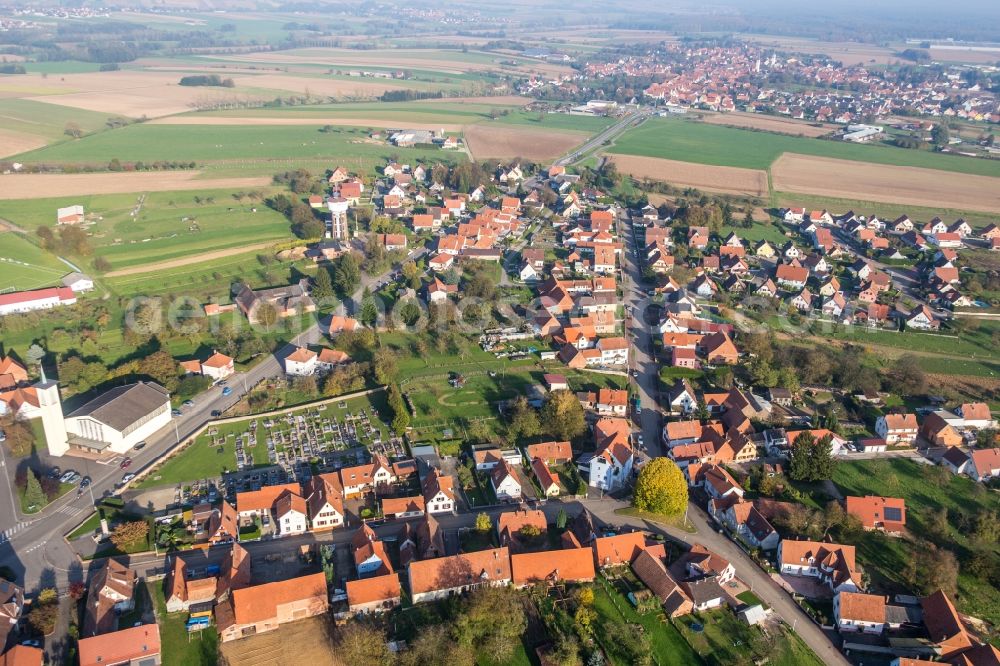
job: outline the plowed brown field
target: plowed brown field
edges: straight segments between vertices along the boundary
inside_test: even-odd
[[[268,177],[259,177],[196,179],[200,172],[196,171],[178,172],[105,173],[97,174],[22,174],[0,175],[0,200],[44,198],[59,196],[79,196],[83,195],[184,190],[239,189],[269,186],[273,180]]]
[[[621,172],[640,178],[648,178],[665,182],[671,185],[697,188],[705,191],[760,196],[764,196],[768,191],[767,175],[764,171],[742,168],[707,165],[657,158],[622,155],[609,156]]]
[[[464,135],[467,146],[475,159],[493,158],[506,159],[518,157],[530,160],[549,160],[560,156],[586,140],[587,135],[575,132],[527,129],[515,126],[505,126],[484,123],[466,126]]]
[[[758,129],[778,133],[811,137],[818,137],[829,133],[836,128],[831,125],[824,125],[817,127],[806,122],[787,118],[757,114],[732,113],[706,115],[702,120],[707,123],[745,128]]]
[[[771,170],[775,189],[784,192],[807,193],[850,200],[874,201],[923,207],[992,212],[1000,211],[1000,178],[956,173],[923,168],[872,164],[786,153],[776,160]]]

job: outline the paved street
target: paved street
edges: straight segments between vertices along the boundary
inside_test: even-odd
[[[114,492],[124,473],[118,466],[119,457],[107,465],[71,456],[52,458],[43,452],[39,457],[42,463],[62,466],[63,470],[73,468],[93,479],[90,489],[81,496],[72,491],[49,505],[40,514],[21,516],[12,488],[14,471],[1,450],[0,467],[6,488],[0,488],[0,564],[11,568],[28,592],[53,585],[64,591],[70,581],[82,579],[81,569],[75,555],[61,538],[91,513],[95,501]],[[223,387],[217,386],[194,398],[192,407],[187,408],[167,426],[148,438],[145,449],[130,454],[133,462],[127,471],[136,472],[153,463],[211,419],[214,411],[224,412],[241,398],[245,390],[268,378],[279,376],[283,373],[282,359],[293,350],[290,343],[246,371],[229,377],[226,384],[233,389],[230,396],[222,396]],[[343,304],[348,311],[355,312],[366,288],[375,289],[391,276],[393,269],[379,276],[364,276],[353,297]],[[294,337],[293,344],[300,345],[318,343],[321,337],[318,325],[313,324]],[[422,248],[412,253],[411,258],[420,258],[427,251]]]
[[[692,502],[687,515],[697,531],[696,535],[668,528],[658,528],[676,538],[691,543],[700,543],[721,555],[733,563],[739,576],[787,623],[792,626],[808,645],[828,664],[847,664],[847,661],[826,635],[806,614],[747,554],[728,538],[714,529],[706,512]],[[641,270],[636,260],[636,248],[630,222],[623,222],[619,229],[619,235],[625,239],[625,254],[622,279],[627,309],[631,308],[627,328],[633,336],[630,364],[639,374],[632,381],[641,398],[642,413],[641,420],[644,453],[650,457],[662,456],[660,434],[662,426],[658,401],[658,366],[652,354],[652,333],[644,318],[645,308],[649,301],[641,279]],[[612,503],[593,505],[588,503],[587,507],[603,521],[631,524],[638,520],[614,515]]]

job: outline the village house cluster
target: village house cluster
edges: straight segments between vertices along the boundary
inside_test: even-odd
[[[658,44],[642,54],[611,54],[608,59],[597,59],[586,62],[580,73],[549,80],[535,77],[521,84],[522,92],[539,94],[550,88],[573,94],[585,93],[595,80],[624,76],[656,81],[644,89],[644,98],[678,109],[696,108],[717,111],[742,111],[767,113],[815,121],[845,124],[902,113],[996,123],[1000,122],[1000,104],[995,95],[962,77],[969,67],[951,66],[915,85],[891,68],[871,68],[860,65],[845,67],[830,57],[778,53],[751,43],[709,46],[694,46],[679,42]]]

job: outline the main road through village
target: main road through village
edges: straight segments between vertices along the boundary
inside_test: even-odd
[[[65,592],[70,582],[86,579],[85,566],[62,537],[93,509],[93,499],[114,491],[122,473],[118,466],[88,463],[79,471],[92,477],[91,491],[80,496],[72,492],[49,505],[40,514],[22,517],[16,506],[12,485],[13,471],[7,468],[7,460],[0,460],[0,565],[10,567],[29,593],[52,585]],[[828,664],[849,664],[824,633],[779,585],[740,548],[714,528],[704,510],[692,503],[688,514],[695,533],[615,512],[628,504],[606,496],[572,501],[548,501],[542,508],[552,523],[562,508],[571,516],[583,509],[590,511],[598,523],[640,528],[690,544],[702,544],[734,563],[739,576]],[[648,302],[635,256],[636,250],[630,225],[624,222],[623,235],[626,239],[622,276],[627,316],[626,334],[632,337],[630,367],[636,371],[633,381],[641,401],[641,427],[644,457],[661,456],[657,365],[652,353],[652,334],[642,315]],[[247,371],[230,377],[227,384],[235,390],[227,397],[218,386],[196,399],[194,405],[150,439],[143,450],[132,455],[134,471],[149,466],[211,419],[213,411],[225,411],[239,400],[245,388],[282,373],[282,359],[291,349],[291,344]],[[272,554],[294,552],[299,545],[318,542],[340,544],[348,543],[353,530],[342,530],[335,533],[258,542],[245,545],[255,561]],[[154,575],[165,572],[166,556],[155,554],[125,558],[140,576]],[[438,520],[448,534],[474,526],[476,514],[468,512],[442,516]],[[364,287],[378,287],[391,278],[390,272],[380,276],[363,279],[351,305],[359,304]],[[314,324],[295,337],[294,344],[311,344],[319,341],[319,326]],[[218,547],[200,555],[206,563],[219,563],[226,549]],[[387,535],[398,532],[398,525],[385,525],[376,530]],[[422,249],[410,256],[418,258],[426,252]],[[494,515],[504,510],[496,507],[488,512]]]

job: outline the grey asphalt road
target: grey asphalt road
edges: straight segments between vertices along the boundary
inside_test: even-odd
[[[72,468],[93,479],[89,490],[80,495],[72,491],[49,505],[39,515],[21,516],[12,491],[13,475],[12,465],[1,452],[0,471],[4,472],[0,486],[0,565],[10,567],[19,582],[29,591],[54,586],[64,591],[70,582],[84,577],[78,559],[61,537],[85,518],[99,499],[117,489],[126,471],[120,470],[118,457],[106,465],[74,457],[50,458],[42,453],[43,462],[60,465],[64,469]],[[126,472],[136,472],[152,464],[210,420],[215,410],[223,412],[237,402],[245,390],[266,379],[283,374],[282,359],[297,345],[315,344],[321,337],[318,325],[314,324],[294,336],[292,342],[246,371],[227,378],[227,385],[233,390],[230,396],[222,396],[223,386],[217,386],[196,397],[193,406],[183,409],[182,415],[172,419],[171,423],[147,439],[147,444],[142,451],[131,453],[132,463]],[[355,312],[366,288],[376,288],[390,278],[395,269],[378,276],[363,276],[357,291],[343,305],[348,312]],[[411,258],[418,259],[428,252],[423,247],[411,253]]]
[[[774,580],[770,578],[748,555],[727,537],[717,532],[704,509],[692,502],[687,515],[697,531],[696,536],[671,528],[660,528],[674,538],[690,543],[698,543],[716,552],[733,563],[738,575],[790,626],[794,629],[810,647],[826,664],[845,665],[849,663],[827,636]],[[652,334],[643,316],[648,297],[641,279],[641,271],[636,258],[636,249],[630,222],[625,222],[619,228],[619,234],[625,238],[625,258],[622,278],[626,304],[634,315],[628,321],[627,332],[633,335],[630,364],[639,374],[632,381],[641,398],[642,411],[641,422],[644,443],[643,453],[650,457],[663,455],[660,437],[662,422],[658,399],[659,384],[658,365],[652,355]],[[604,522],[621,521],[625,516],[614,516],[614,505],[599,504],[587,507]]]

